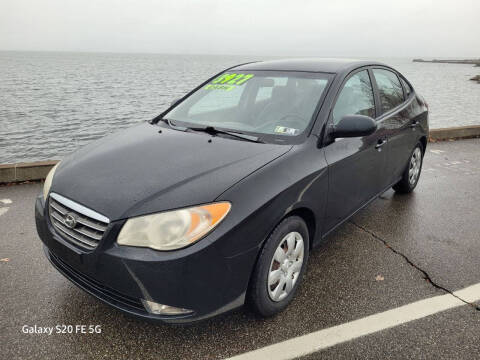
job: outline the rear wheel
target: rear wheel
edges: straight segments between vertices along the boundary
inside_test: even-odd
[[[252,277],[247,295],[247,302],[255,313],[265,317],[274,315],[286,308],[294,296],[305,270],[309,253],[309,236],[307,227],[303,219],[297,216],[291,216],[279,223],[266,241],[257,261]]]
[[[394,190],[399,193],[409,193],[413,191],[417,184],[420,176],[423,162],[423,147],[421,143],[418,143],[415,147],[410,157],[409,163],[404,171],[403,175],[401,180],[393,186]]]

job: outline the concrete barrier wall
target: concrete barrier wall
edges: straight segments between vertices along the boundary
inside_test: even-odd
[[[48,161],[28,163],[21,163],[0,165],[0,183],[11,183],[29,181],[43,180],[46,176],[51,168],[59,161],[57,159],[52,161]],[[480,125],[476,125],[470,126],[440,129],[431,129],[429,141],[440,141],[454,139],[459,139],[480,137]]]
[[[469,126],[455,127],[450,128],[430,129],[430,140],[437,141],[447,140],[454,139],[460,139],[480,137],[480,125],[473,125]]]
[[[50,170],[59,160],[54,160],[52,161],[44,161],[40,162],[24,163],[10,164],[0,165],[0,183],[6,183],[19,182],[39,180],[44,180]]]

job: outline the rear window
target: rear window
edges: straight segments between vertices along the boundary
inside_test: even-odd
[[[404,99],[403,89],[399,79],[396,74],[391,71],[383,69],[373,69],[374,76],[376,81],[379,92],[381,104],[382,111],[386,112],[394,108],[402,103]]]

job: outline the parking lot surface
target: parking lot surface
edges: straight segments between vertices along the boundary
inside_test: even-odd
[[[79,359],[221,359],[244,353],[317,331],[350,322],[425,299],[447,294],[480,283],[480,139],[429,144],[419,185],[412,195],[398,195],[389,190],[337,230],[323,245],[312,252],[305,278],[294,301],[282,314],[270,319],[258,319],[246,308],[192,325],[178,326],[149,323],[132,318],[104,304],[77,288],[56,271],[44,257],[41,243],[36,234],[33,209],[35,197],[41,190],[41,183],[0,187],[0,265],[2,358],[15,359],[64,358]],[[480,359],[480,300],[467,301],[463,305],[332,346],[310,354],[304,359],[373,358],[451,358]],[[43,334],[24,334],[23,326],[52,327],[63,325],[100,325],[101,333]]]

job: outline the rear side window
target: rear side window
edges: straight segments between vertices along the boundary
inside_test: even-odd
[[[374,76],[378,87],[382,111],[386,112],[392,109],[401,104],[404,100],[404,98],[402,86],[396,74],[388,70],[382,69],[373,69]]]
[[[344,115],[363,115],[375,118],[375,107],[373,91],[369,75],[366,69],[355,74],[348,79],[344,85],[337,100],[333,110],[333,123],[337,124]]]

